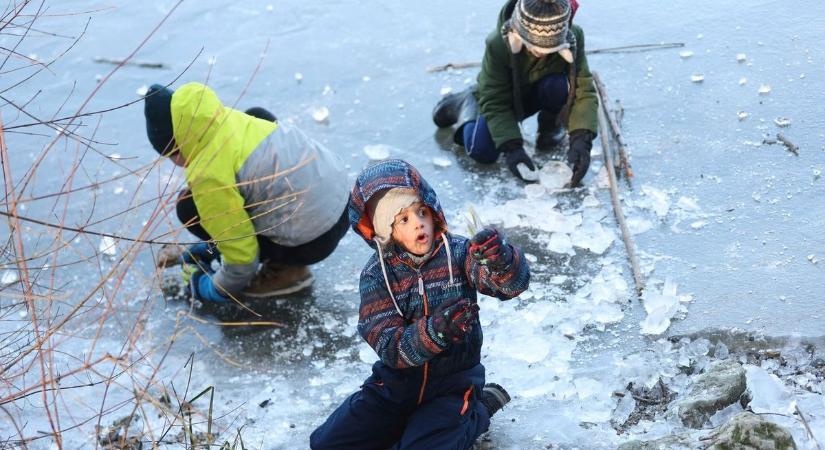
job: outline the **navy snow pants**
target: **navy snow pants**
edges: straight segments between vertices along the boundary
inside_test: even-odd
[[[567,75],[558,73],[547,75],[531,85],[527,101],[524,105],[526,117],[517,120],[523,120],[539,111],[545,111],[551,114],[558,114],[567,102],[568,92],[568,84]],[[485,118],[481,115],[478,120],[467,122],[462,129],[465,150],[470,157],[481,163],[494,163],[498,158],[500,153],[496,147],[492,138]]]
[[[484,367],[480,364],[468,370],[444,376],[429,376],[420,406],[418,402],[421,387],[423,370],[409,370],[401,371],[388,368],[379,361],[374,364],[373,373],[365,382],[359,391],[348,397],[310,437],[310,447],[314,450],[336,449],[369,450],[405,449],[450,450],[463,450],[471,448],[478,436],[489,428],[490,419],[487,409],[480,401],[484,380]]]

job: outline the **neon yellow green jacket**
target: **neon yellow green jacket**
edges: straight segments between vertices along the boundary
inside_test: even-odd
[[[199,214],[202,226],[216,242],[226,264],[249,264],[257,260],[258,246],[254,224],[245,208],[245,202],[237,185],[236,175],[247,159],[262,141],[277,128],[277,124],[249,116],[242,112],[224,106],[211,88],[199,83],[189,83],[176,90],[172,97],[171,108],[174,138],[187,164],[185,170],[186,178]]]

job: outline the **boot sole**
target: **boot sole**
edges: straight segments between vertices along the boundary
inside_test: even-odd
[[[284,288],[270,291],[264,293],[258,292],[249,292],[243,291],[242,293],[245,297],[254,298],[267,298],[279,296],[283,296],[295,293],[310,287],[314,281],[314,276],[310,275],[309,277],[297,283]]]

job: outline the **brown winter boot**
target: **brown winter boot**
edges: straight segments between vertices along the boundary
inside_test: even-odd
[[[264,298],[287,295],[297,292],[312,285],[314,278],[307,266],[289,266],[265,261],[255,277],[243,291],[244,296],[252,298]]]
[[[156,266],[159,268],[164,268],[180,265],[181,257],[186,249],[184,246],[177,244],[168,244],[163,245],[157,253],[156,262]]]

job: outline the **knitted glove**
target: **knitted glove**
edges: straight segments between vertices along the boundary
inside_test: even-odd
[[[500,273],[507,270],[513,262],[513,251],[511,246],[507,244],[503,235],[496,229],[491,227],[487,227],[476,233],[471,240],[470,248],[469,249],[472,256],[482,265],[487,265],[493,272]]]
[[[595,136],[591,130],[581,129],[570,131],[568,157],[567,155],[568,162],[573,170],[573,174],[570,185],[572,187],[577,187],[587,172],[590,164],[590,153],[592,146],[592,141]]]
[[[432,315],[428,319],[428,325],[427,330],[432,339],[443,346],[446,346],[449,342],[456,343],[461,342],[466,334],[472,330],[473,323],[477,320],[479,308],[477,304],[471,302],[467,299],[452,299],[444,302],[436,307]]]
[[[531,158],[527,155],[523,147],[523,141],[520,139],[515,139],[506,142],[500,146],[498,150],[505,155],[506,163],[510,171],[517,177],[525,181],[528,181],[522,175],[518,168],[520,163],[525,165],[529,170],[534,171],[536,170]]]
[[[211,273],[208,274],[201,270],[197,270],[191,274],[188,286],[189,292],[192,297],[203,302],[209,302],[221,304],[228,303],[228,298],[216,288],[212,280]]]

